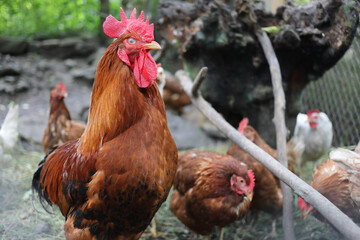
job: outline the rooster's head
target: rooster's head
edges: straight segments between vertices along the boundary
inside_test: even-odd
[[[117,54],[120,59],[133,70],[134,75],[137,85],[142,88],[147,88],[153,84],[157,75],[157,67],[155,62],[150,54],[150,50],[157,49],[161,49],[160,45],[154,41],[154,37],[153,32],[154,28],[153,24],[149,24],[149,19],[145,19],[143,11],[141,13],[138,19],[136,19],[136,9],[134,9],[129,19],[126,16],[122,8],[120,8],[120,13],[121,21],[116,20],[113,16],[109,15],[103,25],[104,33],[111,38],[116,38],[122,40],[119,43]]]

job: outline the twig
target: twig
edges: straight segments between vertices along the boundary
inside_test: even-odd
[[[263,49],[264,53],[269,65],[271,76],[273,88],[274,100],[274,117],[273,121],[275,125],[276,132],[277,154],[278,159],[281,164],[287,168],[288,168],[288,163],[286,149],[286,135],[285,112],[285,105],[286,103],[284,91],[282,85],[282,81],[280,67],[279,63],[273,48],[270,40],[264,31],[260,28],[256,31],[256,35]],[[288,240],[296,240],[293,220],[293,199],[291,189],[283,182],[281,182],[281,186],[283,195],[283,222],[284,238]]]
[[[322,195],[306,183],[291,172],[271,156],[242,135],[227,122],[223,118],[218,112],[216,112],[208,102],[204,100],[200,93],[197,98],[192,94],[193,84],[188,74],[185,71],[181,70],[175,74],[180,81],[185,91],[191,99],[193,104],[221,131],[231,140],[242,148],[267,168],[281,180],[289,186],[306,201],[316,208],[324,217],[346,237],[350,239],[357,239],[360,234],[360,229],[353,221]]]
[[[201,84],[205,79],[207,74],[208,69],[207,67],[203,67],[199,72],[196,77],[194,81],[194,84],[192,89],[192,93],[196,98],[199,94],[199,88]]]

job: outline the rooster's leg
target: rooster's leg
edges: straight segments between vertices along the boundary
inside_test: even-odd
[[[268,239],[269,238],[277,238],[276,227],[276,218],[274,218],[272,222],[272,231],[270,233],[265,236],[264,240]]]
[[[203,240],[209,240],[209,236],[208,235],[204,235],[203,238]]]
[[[219,240],[223,240],[224,232],[224,228],[220,227],[220,233]]]

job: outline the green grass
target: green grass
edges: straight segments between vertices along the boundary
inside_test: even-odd
[[[32,195],[30,190],[32,175],[36,168],[39,161],[43,158],[43,154],[35,152],[26,152],[22,151],[14,155],[14,159],[2,168],[2,182],[0,188],[0,240],[32,240],[39,239],[43,240],[64,239],[63,227],[64,219],[58,210],[55,207],[52,214],[45,212],[39,203],[37,199],[32,200]],[[301,214],[297,206],[297,196],[294,196],[294,220],[297,239],[342,239],[344,238],[329,225],[321,222],[309,215],[305,221],[302,219]],[[272,217],[264,213],[260,213],[254,226],[249,224],[253,216],[249,215],[245,218],[229,226],[225,230],[225,239],[263,239],[271,230],[271,225]],[[158,231],[164,234],[156,239],[201,239],[201,236],[196,235],[189,230],[173,215],[169,209],[169,197],[156,214]],[[308,163],[303,167],[304,178],[307,182],[311,182],[312,163]],[[282,217],[278,217],[276,222],[278,237],[275,239],[284,239],[282,228]],[[205,150],[215,150],[219,152],[226,152],[228,146],[219,146],[214,149],[210,148],[202,149]],[[215,229],[209,239],[218,239],[219,230]],[[148,229],[143,235],[141,239],[152,239]],[[36,234],[42,226],[46,230]],[[322,160],[326,159],[328,155],[325,155]]]

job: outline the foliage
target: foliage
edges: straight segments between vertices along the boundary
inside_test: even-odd
[[[278,33],[281,29],[281,27],[279,26],[271,26],[269,27],[263,27],[262,30],[267,33],[274,34]]]
[[[16,36],[26,38],[33,38],[55,36],[70,34],[85,34],[96,35],[99,28],[100,20],[99,14],[100,6],[100,0],[13,0],[0,0],[0,35],[11,36]],[[145,0],[137,0],[135,1],[127,1],[126,9],[130,12],[134,6],[139,9],[144,9],[147,16],[156,16],[156,8],[158,0],[147,1]],[[110,0],[110,13],[114,16],[119,19],[119,9],[125,1],[117,0]]]

